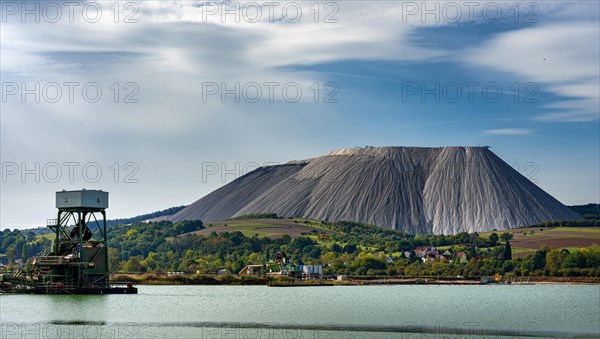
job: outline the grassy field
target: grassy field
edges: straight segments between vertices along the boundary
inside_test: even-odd
[[[53,241],[56,235],[54,234],[56,233],[48,233],[46,234],[36,235],[35,241],[37,241],[45,238],[46,239]],[[33,243],[34,242],[28,242],[29,245]]]
[[[46,233],[48,234],[37,235],[36,238],[39,239],[45,238],[51,240],[55,238],[55,233]]]
[[[328,233],[328,230],[318,227],[316,223],[311,222],[307,224],[301,219],[250,219],[246,220],[212,221],[205,222],[205,229],[198,231],[192,233],[197,234],[209,234],[212,232],[231,232],[238,231],[249,237],[255,236],[277,238],[288,234],[291,238],[296,238],[303,235],[316,235],[320,233]]]

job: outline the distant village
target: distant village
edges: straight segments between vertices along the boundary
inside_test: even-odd
[[[450,262],[454,262],[455,260],[460,263],[467,263],[468,259],[466,253],[461,251],[455,252],[449,249],[443,250],[439,250],[434,246],[418,246],[414,251],[415,255],[424,263],[429,262],[437,262],[435,261],[444,262],[442,261]],[[471,244],[462,244],[461,247],[472,247],[476,252],[478,248],[477,245]],[[405,251],[404,256],[409,259],[411,259],[411,252]],[[388,256],[388,263],[393,262],[392,258]]]
[[[279,252],[275,255],[275,259],[266,264],[253,264],[245,266],[238,274],[241,275],[284,275],[307,279],[308,278],[321,277],[324,273],[321,265],[306,265],[296,264],[289,262],[284,252]],[[451,249],[439,250],[434,246],[419,246],[414,251],[414,255],[424,263],[441,262],[457,262],[463,264],[468,262],[468,258],[466,253],[462,251],[452,251]],[[462,247],[470,247],[477,251],[477,245],[471,244],[463,244]],[[406,250],[403,254],[405,258],[410,259],[413,254]],[[394,263],[394,257],[388,256],[386,262],[388,264]],[[220,271],[219,274],[231,272]]]

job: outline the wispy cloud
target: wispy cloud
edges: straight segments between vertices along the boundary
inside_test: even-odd
[[[482,134],[486,135],[501,136],[526,136],[531,135],[536,131],[532,129],[518,128],[503,128],[501,129],[490,129],[482,131]]]
[[[536,115],[533,119],[543,121],[565,122],[580,121],[592,121],[600,119],[600,85],[599,81],[600,75],[598,40],[600,36],[600,27],[597,22],[585,23],[569,23],[557,23],[531,28],[522,29],[500,34],[486,43],[468,51],[463,59],[470,63],[516,74],[525,81],[538,83],[540,88],[559,97],[559,101],[545,106],[549,112]]]

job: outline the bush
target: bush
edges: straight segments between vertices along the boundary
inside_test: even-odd
[[[364,267],[359,267],[359,268],[355,270],[355,274],[358,275],[366,275],[367,271],[368,270]]]
[[[238,283],[240,282],[238,278],[230,274],[223,274],[217,278],[219,282],[223,283],[224,284],[233,284]]]

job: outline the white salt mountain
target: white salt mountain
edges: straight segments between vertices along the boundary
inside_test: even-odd
[[[362,222],[412,233],[455,234],[461,232],[481,232],[514,228],[550,220],[566,220],[581,219],[579,215],[562,204],[523,176],[485,147],[454,147],[432,148],[410,147],[369,147],[338,150],[320,157],[273,166],[262,167],[243,176],[207,195],[170,217],[171,221],[199,219],[206,220],[222,220],[242,215],[258,213],[274,213],[286,217],[300,217],[330,221],[343,220]]]

